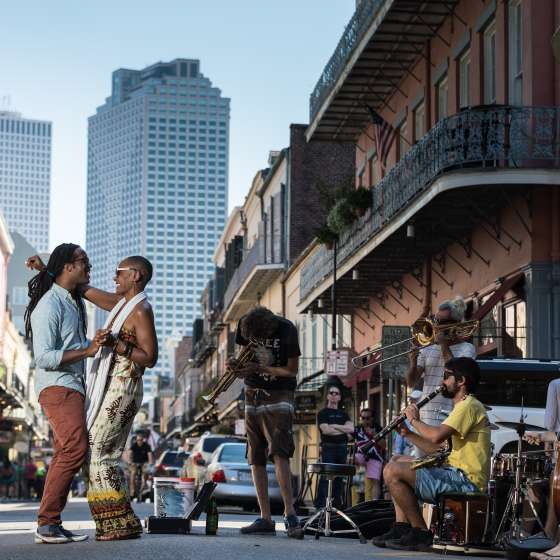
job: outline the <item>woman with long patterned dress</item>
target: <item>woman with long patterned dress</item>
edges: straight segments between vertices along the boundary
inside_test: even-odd
[[[143,392],[143,374],[146,367],[153,367],[157,360],[158,349],[152,309],[143,291],[152,274],[152,265],[142,257],[129,257],[120,264],[115,275],[116,293],[112,294],[88,287],[83,295],[98,306],[111,312],[104,329],[97,332],[96,336],[105,350],[97,355],[88,376],[87,423],[89,432],[90,456],[87,465],[88,502],[96,527],[96,540],[104,541],[137,538],[142,534],[142,527],[131,506],[129,492],[120,463],[134,418],[142,402]]]

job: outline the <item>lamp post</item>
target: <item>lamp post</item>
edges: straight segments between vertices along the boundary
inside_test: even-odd
[[[336,350],[337,346],[337,329],[336,318],[337,312],[336,303],[336,290],[337,268],[337,247],[339,241],[335,240],[333,246],[333,280],[331,290],[332,320],[331,318],[331,350]]]

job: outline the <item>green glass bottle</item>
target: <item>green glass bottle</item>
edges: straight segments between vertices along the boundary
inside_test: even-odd
[[[218,530],[219,516],[217,505],[215,499],[211,498],[208,503],[206,510],[206,524],[205,531],[207,535],[216,535]]]

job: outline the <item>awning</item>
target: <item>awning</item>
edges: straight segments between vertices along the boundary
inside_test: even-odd
[[[355,387],[358,383],[366,381],[370,379],[372,374],[377,366],[375,365],[371,365],[361,369],[357,370],[352,374],[348,376],[340,378],[345,386],[351,388]]]

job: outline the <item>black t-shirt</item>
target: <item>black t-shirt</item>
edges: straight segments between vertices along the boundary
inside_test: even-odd
[[[152,452],[150,445],[144,441],[140,446],[136,443],[132,444],[130,448],[132,455],[132,463],[147,463],[149,458],[147,454]]]
[[[343,425],[350,420],[349,416],[344,410],[329,408],[328,407],[323,409],[318,413],[317,420],[317,425],[326,424],[332,424]],[[327,435],[320,431],[322,443],[339,444],[346,444],[348,440],[347,434],[343,433],[339,435]]]
[[[283,367],[287,365],[289,358],[298,357],[301,355],[299,346],[297,329],[291,321],[277,315],[278,326],[276,331],[271,338],[265,339],[257,339],[258,345],[256,352],[258,361],[261,365],[273,367]],[[266,374],[258,373],[250,376],[245,379],[245,386],[253,388],[260,388],[270,390],[294,390],[297,384],[295,376],[290,378],[282,377],[276,377]],[[239,345],[245,346],[250,342],[242,336],[238,325],[235,342]]]

